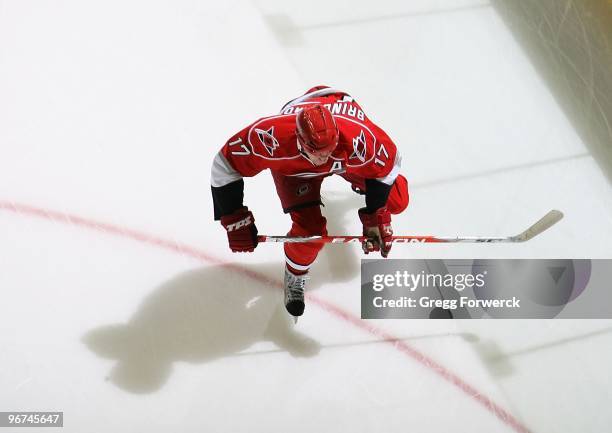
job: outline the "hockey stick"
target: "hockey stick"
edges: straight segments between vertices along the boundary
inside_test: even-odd
[[[456,243],[494,243],[505,242],[514,243],[527,241],[538,235],[555,224],[563,218],[563,213],[557,210],[552,210],[543,217],[524,231],[517,235],[505,237],[446,237],[424,236],[393,236],[393,243],[447,243],[451,242]],[[294,243],[309,242],[332,243],[360,243],[367,239],[363,236],[311,236],[305,237],[273,236],[261,235],[257,237],[259,242],[281,242]]]

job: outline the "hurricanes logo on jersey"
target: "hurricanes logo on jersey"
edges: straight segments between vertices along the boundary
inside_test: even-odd
[[[359,135],[353,138],[353,152],[349,158],[358,158],[361,162],[365,162],[366,150],[367,150],[365,132],[361,130]]]
[[[277,140],[274,136],[274,125],[267,130],[257,129],[256,127],[255,131],[260,141],[266,149],[271,156],[273,156],[274,150],[280,146]]]

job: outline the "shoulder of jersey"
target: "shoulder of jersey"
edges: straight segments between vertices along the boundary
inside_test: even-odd
[[[299,157],[299,153],[296,145],[295,126],[295,114],[281,115],[272,116],[260,119],[251,126],[247,134],[248,143],[252,150],[253,154],[265,159],[291,159]]]
[[[358,167],[372,162],[374,158],[377,144],[377,140],[376,136],[368,126],[368,125],[357,120],[342,116],[334,116],[340,133],[340,139],[339,146],[343,148],[347,156],[347,166]]]

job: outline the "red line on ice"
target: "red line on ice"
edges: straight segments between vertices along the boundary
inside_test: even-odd
[[[196,259],[203,262],[222,265],[260,282],[278,287],[282,287],[281,283],[277,280],[239,266],[225,262],[191,246],[150,235],[146,233],[70,214],[7,201],[0,201],[0,208],[17,214],[41,218],[47,220],[85,228],[130,239],[158,247]],[[308,300],[337,318],[341,319],[393,345],[397,350],[435,373],[459,389],[466,395],[480,404],[504,423],[515,431],[521,433],[530,433],[528,429],[511,414],[457,375],[436,361],[385,331],[341,308],[309,293]]]

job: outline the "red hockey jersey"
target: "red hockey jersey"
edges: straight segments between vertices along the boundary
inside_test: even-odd
[[[269,169],[287,176],[307,177],[324,176],[343,173],[367,179],[377,179],[389,185],[393,183],[398,173],[401,159],[393,142],[385,132],[368,119],[361,107],[353,98],[344,92],[326,87],[317,87],[284,105],[280,114],[259,119],[230,138],[223,147],[213,164],[211,184],[217,188],[244,177],[253,176],[265,169]],[[325,165],[314,166],[298,149],[296,133],[296,114],[305,107],[316,103],[323,104],[330,110],[336,121],[339,132],[339,144]]]

